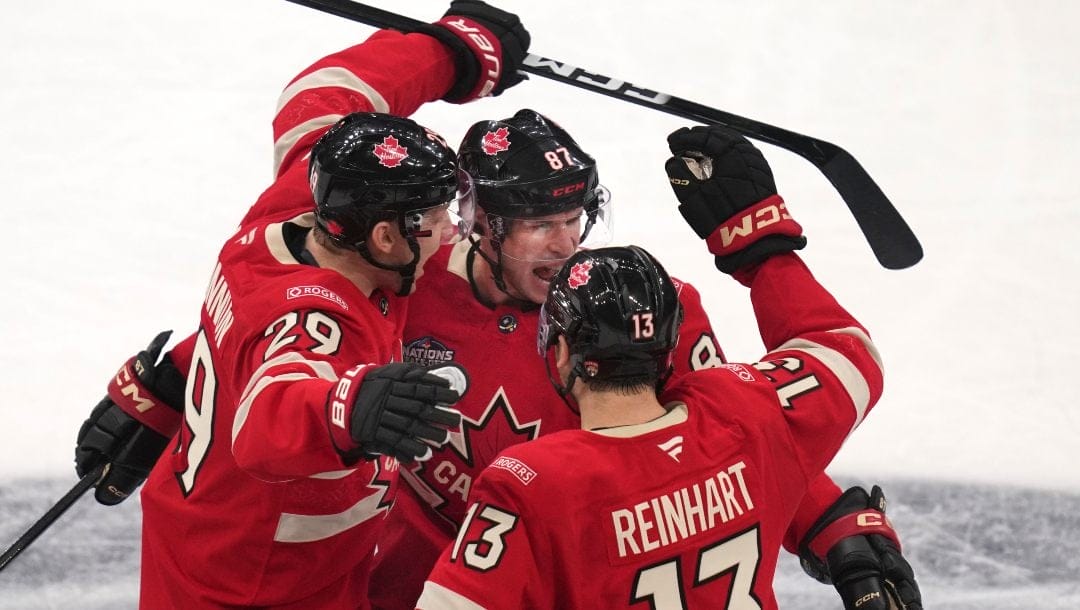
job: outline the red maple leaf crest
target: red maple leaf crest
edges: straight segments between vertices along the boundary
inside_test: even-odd
[[[570,288],[577,288],[587,283],[590,278],[590,272],[593,266],[592,261],[584,261],[574,265],[571,269],[568,280],[568,284]]]
[[[510,143],[508,139],[508,128],[501,127],[492,132],[487,132],[482,139],[482,150],[489,155],[494,155],[502,151],[508,150]]]
[[[407,149],[399,145],[399,141],[393,136],[385,136],[383,143],[375,145],[373,152],[378,159],[380,164],[389,168],[397,167],[403,161],[409,157]]]

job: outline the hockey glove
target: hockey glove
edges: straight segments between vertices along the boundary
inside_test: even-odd
[[[912,568],[902,554],[898,537],[885,516],[885,500],[882,490],[876,484],[869,495],[862,487],[853,487],[844,492],[823,514],[807,533],[800,545],[799,554],[803,568],[809,575],[826,584],[833,584],[841,596],[845,609],[872,610],[922,610],[921,596]]]
[[[448,406],[456,403],[467,388],[467,377],[463,368],[456,365],[425,366],[412,363],[393,363],[382,366],[360,365],[345,373],[331,391],[328,401],[327,414],[332,441],[348,466],[361,457],[371,459],[379,455],[391,456],[402,462],[422,461],[431,457],[432,447],[440,447],[449,440],[449,430],[461,427],[461,414]]]
[[[478,0],[454,0],[444,17],[436,23],[423,26],[419,31],[434,37],[447,46],[455,56],[457,80],[443,99],[453,103],[465,103],[488,95],[497,96],[506,89],[524,80],[526,76],[517,71],[526,55],[531,41],[530,35],[516,15],[496,8]]]
[[[81,477],[104,462],[109,465],[95,492],[96,501],[106,505],[114,505],[124,500],[142,483],[179,426],[182,416],[184,379],[167,354],[158,365],[156,360],[172,331],[165,331],[156,336],[146,350],[140,352],[125,363],[110,382],[107,395],[94,408],[79,430],[75,452],[76,473]]]
[[[669,135],[668,142],[673,156],[664,164],[670,183],[680,204],[679,211],[699,237],[706,240],[709,250],[714,254],[717,268],[729,274],[755,265],[775,254],[801,249],[806,245],[801,226],[791,218],[782,199],[777,193],[771,169],[761,152],[743,136],[722,126],[698,126],[691,128],[682,128]]]

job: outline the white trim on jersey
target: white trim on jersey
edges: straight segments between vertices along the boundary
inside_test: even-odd
[[[300,78],[286,88],[279,97],[275,117],[294,98],[305,90],[326,87],[341,88],[357,92],[366,97],[375,112],[389,113],[390,109],[388,104],[380,93],[349,70],[341,67],[327,67],[315,71]],[[291,129],[275,141],[273,173],[277,177],[282,161],[299,139],[312,130],[335,123],[343,115],[324,115]]]
[[[461,595],[449,589],[431,581],[426,581],[422,594],[416,604],[416,608],[423,610],[486,610],[484,607]]]
[[[388,507],[382,504],[386,495],[385,489],[366,496],[349,508],[339,513],[326,515],[304,515],[288,513],[281,513],[274,538],[275,542],[292,543],[301,543],[327,539],[364,522],[386,511]]]
[[[864,418],[870,402],[870,388],[862,373],[848,358],[838,351],[802,338],[797,338],[783,344],[773,351],[794,350],[801,351],[810,355],[822,363],[834,373],[842,384],[853,403],[856,411],[856,417],[852,430],[859,426]],[[849,335],[859,340],[866,348],[880,370],[882,366],[879,353],[869,337],[860,329],[853,327],[834,330],[829,332]]]
[[[309,379],[317,377],[331,381],[336,381],[338,377],[329,363],[321,361],[309,360],[299,353],[295,352],[288,352],[270,359],[262,364],[252,375],[243,393],[234,418],[232,429],[232,442],[235,443],[248,415],[251,405],[260,392],[273,383]],[[274,376],[266,376],[266,372],[273,367],[289,364],[303,364],[310,368],[314,374],[295,372]]]
[[[264,230],[264,236],[267,249],[277,262],[284,265],[297,265],[302,264],[292,253],[286,244],[282,229],[284,222],[268,224]],[[315,227],[316,222],[314,212],[308,212],[295,217],[285,222],[305,228]]]
[[[670,410],[662,416],[647,422],[635,424],[609,427],[597,430],[589,430],[595,434],[616,438],[631,438],[683,423],[689,418],[686,404],[681,402],[672,402],[665,406]]]

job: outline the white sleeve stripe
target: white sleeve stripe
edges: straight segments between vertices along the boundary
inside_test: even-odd
[[[280,96],[275,114],[279,113],[290,101],[305,90],[323,87],[337,87],[358,92],[368,99],[374,111],[385,113],[389,112],[389,105],[379,92],[349,70],[339,67],[329,67],[317,70],[299,79],[286,88]],[[329,122],[318,123],[312,127],[306,127],[311,121],[286,133],[275,143],[273,175],[277,175],[282,160],[295,143],[306,133],[315,128],[331,124],[339,119],[342,115],[326,115],[335,117]]]
[[[798,338],[785,343],[773,351],[792,350],[801,351],[810,355],[819,361],[835,374],[854,404],[856,415],[852,430],[859,426],[864,418],[870,402],[870,389],[866,380],[858,369],[848,358],[838,351],[804,339]],[[865,343],[880,368],[880,362],[876,350],[865,334],[860,332],[858,334],[847,332],[858,329],[845,329],[838,331],[831,331],[854,335]]]
[[[304,135],[314,130],[337,122],[344,115],[336,114],[327,114],[308,121],[290,130],[284,134],[275,142],[274,151],[273,173],[274,177],[277,177],[282,162],[287,154]]]
[[[449,589],[431,581],[426,581],[422,594],[416,604],[417,608],[421,610],[486,610],[484,607],[461,595]]]
[[[298,353],[294,352],[288,352],[282,355],[272,358],[261,365],[252,375],[250,380],[241,396],[241,400],[234,418],[232,430],[232,441],[235,441],[247,418],[251,405],[260,392],[272,383],[305,379],[317,377],[335,382],[338,378],[331,365],[327,362],[308,360]],[[310,368],[314,374],[296,372],[273,376],[266,376],[267,371],[273,367],[287,364],[303,364]]]
[[[326,515],[309,515],[281,513],[274,537],[275,542],[292,543],[302,543],[326,539],[336,535],[379,515],[388,509],[382,505],[385,495],[385,490],[368,495],[346,510],[339,513]]]

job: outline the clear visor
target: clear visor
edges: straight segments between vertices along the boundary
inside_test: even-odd
[[[610,192],[604,187],[599,185],[594,191],[596,206],[592,212],[579,208],[546,216],[531,218],[513,218],[487,214],[492,235],[502,236],[498,238],[492,237],[503,257],[529,263],[541,263],[560,262],[568,258],[580,249],[591,249],[601,247],[609,243],[613,235],[613,223]],[[495,230],[496,225],[502,226],[499,230]]]
[[[442,204],[407,212],[405,216],[405,229],[417,237],[438,236],[441,244],[456,243],[471,233],[475,219],[476,201],[476,194],[471,177],[465,172],[458,169],[457,178],[458,188],[454,198]]]

